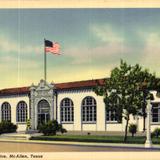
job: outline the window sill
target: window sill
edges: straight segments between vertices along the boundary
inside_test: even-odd
[[[112,121],[106,121],[106,124],[122,124],[122,122]]]
[[[16,124],[28,124],[25,122],[16,122]]]
[[[96,124],[96,122],[82,122],[82,124]]]
[[[160,122],[151,122],[151,125],[160,125]]]
[[[61,124],[73,124],[75,122],[61,122]]]

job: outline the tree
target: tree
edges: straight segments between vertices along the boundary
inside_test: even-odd
[[[129,65],[121,59],[120,66],[115,68],[111,71],[111,75],[109,79],[105,79],[105,83],[104,86],[97,86],[94,90],[97,95],[105,96],[104,97],[104,101],[106,105],[106,109],[115,108],[116,108],[118,121],[121,121],[122,116],[126,121],[124,138],[124,142],[128,141],[127,140],[127,136],[128,126],[130,118],[130,115],[144,115],[147,102],[147,100],[151,98],[151,95],[149,91],[152,88],[156,89],[159,84],[160,84],[157,80],[154,74],[149,73],[149,71],[145,69],[146,70],[142,70],[142,67],[141,67],[137,64],[133,66]]]

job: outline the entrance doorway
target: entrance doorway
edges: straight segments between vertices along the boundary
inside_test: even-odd
[[[40,124],[44,124],[47,123],[50,119],[50,107],[49,103],[45,100],[41,100],[38,104],[38,127]]]

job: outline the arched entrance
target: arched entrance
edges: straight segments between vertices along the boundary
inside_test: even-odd
[[[50,120],[50,107],[49,103],[45,100],[41,100],[40,102],[39,100],[38,107],[38,125],[46,123]]]

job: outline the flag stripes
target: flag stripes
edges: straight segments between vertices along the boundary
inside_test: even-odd
[[[54,42],[47,40],[45,40],[45,52],[47,53],[48,52],[59,55],[60,53],[60,44],[58,42]]]

